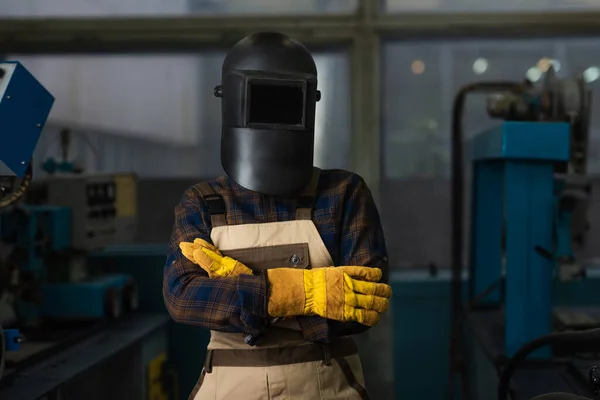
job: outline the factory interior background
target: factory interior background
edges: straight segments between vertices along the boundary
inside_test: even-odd
[[[358,339],[368,387],[374,399],[442,399],[446,393],[450,326],[449,275],[451,235],[450,211],[451,113],[454,96],[463,85],[482,80],[540,80],[551,66],[560,78],[582,73],[593,94],[587,169],[593,187],[600,167],[600,95],[600,2],[595,0],[240,0],[0,0],[0,52],[5,60],[20,61],[52,94],[56,100],[33,157],[34,184],[45,180],[44,160],[61,158],[61,132],[71,132],[69,158],[87,174],[135,174],[137,179],[134,234],[110,244],[113,252],[131,248],[137,261],[122,261],[132,274],[148,281],[147,290],[139,283],[142,307],[165,313],[160,286],[166,248],[173,224],[173,209],[188,186],[223,174],[220,163],[220,101],[213,96],[213,87],[220,83],[220,68],[228,48],[245,35],[260,30],[280,31],[305,43],[315,56],[322,99],[317,105],[315,163],[317,167],[347,169],[363,176],[377,201],[386,235],[394,294],[391,311],[384,316],[380,324]],[[184,350],[165,345],[170,358],[196,350],[199,359],[172,373],[180,375],[179,384],[166,389],[143,385],[149,399],[185,399],[201,369],[206,333],[181,330],[178,337],[197,344]],[[465,110],[465,144],[476,134],[501,123],[487,116],[484,95],[469,96]],[[591,223],[586,246],[576,256],[592,268],[600,254],[600,210],[593,189],[588,219]],[[90,395],[109,380],[123,386],[146,379],[147,372],[109,379],[106,364],[84,380]],[[144,372],[151,361],[139,361]]]

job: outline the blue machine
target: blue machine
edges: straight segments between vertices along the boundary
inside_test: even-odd
[[[17,299],[15,303],[15,308],[21,322],[34,324],[41,318],[77,320],[102,318],[106,316],[117,318],[125,311],[137,309],[137,292],[135,284],[131,276],[126,274],[116,274],[88,276],[83,255],[72,251],[71,208],[52,206],[24,206],[0,215],[1,227],[0,231],[3,241],[16,244],[16,252],[23,255],[19,263],[19,274],[27,276],[27,280],[36,282],[35,289],[38,293],[30,293]]]
[[[562,194],[562,185],[555,183],[555,163],[569,161],[571,127],[566,123],[504,122],[501,126],[480,134],[473,142],[472,218],[470,264],[470,300],[480,293],[505,275],[504,312],[504,353],[510,357],[525,344],[538,337],[550,333],[552,326],[552,306],[551,289],[556,257],[552,256],[556,249],[566,254],[570,254],[571,235],[568,212],[558,207]],[[488,304],[498,304],[502,301],[499,288],[483,300]],[[537,357],[550,357],[550,348],[538,350]],[[504,250],[502,245],[504,234],[506,239]]]
[[[453,114],[458,116],[466,92],[479,89],[507,91],[490,97],[488,104],[488,115],[504,120],[501,125],[476,136],[471,145],[473,171],[469,254],[468,307],[461,310],[468,320],[464,334],[470,339],[458,358],[454,349],[463,346],[462,340],[456,340],[463,328],[453,314],[452,340],[451,386],[456,372],[471,379],[460,381],[464,397],[474,390],[476,399],[531,399],[541,394],[559,392],[590,396],[596,389],[591,388],[586,362],[595,362],[592,355],[585,362],[568,356],[574,352],[595,352],[588,348],[565,344],[565,338],[580,337],[571,333],[555,335],[555,331],[570,331],[600,326],[599,311],[555,307],[570,303],[554,297],[580,283],[574,282],[586,276],[585,267],[577,262],[574,249],[584,243],[588,227],[587,204],[591,187],[586,177],[591,95],[582,76],[559,80],[551,68],[540,83],[481,83],[468,86],[459,93]],[[453,313],[462,287],[456,278],[461,266],[462,232],[460,209],[452,217],[456,232],[453,238]],[[461,143],[460,122],[453,121],[453,204],[460,204],[463,178],[460,149],[456,144]],[[535,360],[517,371],[526,358]]]
[[[133,279],[127,274],[112,274],[102,276],[95,279],[74,283],[57,283],[44,285],[43,296],[44,300],[40,312],[43,317],[68,320],[81,319],[95,319],[107,316],[113,318],[121,316],[123,312],[137,309],[137,298]]]
[[[0,215],[0,236],[6,243],[12,243],[16,246],[13,252],[18,268],[19,280],[23,279],[27,281],[36,283],[33,287],[25,289],[15,301],[14,308],[22,323],[26,324],[35,321],[39,318],[39,301],[41,293],[36,292],[41,289],[41,284],[49,279],[46,267],[48,253],[56,253],[66,251],[71,241],[70,220],[69,209],[49,206],[40,206],[38,207],[22,207],[5,212]]]
[[[0,63],[0,133],[2,134],[3,144],[0,148],[0,161],[18,177],[23,179],[19,188],[15,191],[13,187],[14,177],[8,178],[9,185],[2,185],[2,193],[7,194],[14,192],[8,199],[2,199],[0,206],[4,207],[14,203],[24,194],[31,180],[31,159],[54,102],[54,97],[37,81],[33,75],[18,62],[5,61]],[[17,351],[20,335],[17,330],[5,329],[2,333],[5,341],[0,341],[0,377],[2,376],[3,362],[3,350],[10,351]]]
[[[600,326],[597,309],[560,307],[574,302],[565,297],[565,292],[579,289],[583,296],[586,287],[576,280],[586,276],[574,273],[576,265],[573,248],[577,229],[573,223],[586,200],[587,192],[584,176],[555,173],[571,160],[572,125],[560,122],[522,122],[510,121],[477,136],[472,143],[473,168],[468,300],[478,305],[469,318],[471,390],[476,392],[475,398],[495,398],[499,371],[504,372],[508,361],[529,344],[556,331]],[[526,357],[538,362],[518,371],[513,382],[516,399],[529,400],[542,393],[561,392],[592,397],[594,390],[588,380],[589,368],[599,362],[591,356],[585,361],[567,358],[552,346],[541,346]],[[477,297],[503,278],[503,291],[498,287],[482,299]],[[508,390],[506,381],[500,380],[503,394]],[[599,301],[589,297],[589,306],[597,305]]]

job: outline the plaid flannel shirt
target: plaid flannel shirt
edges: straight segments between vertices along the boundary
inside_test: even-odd
[[[265,276],[241,276],[229,278],[209,279],[206,273],[184,257],[179,247],[180,241],[193,242],[196,237],[210,242],[211,221],[208,209],[196,191],[191,188],[185,192],[181,201],[175,208],[175,220],[164,275],[163,295],[167,309],[175,321],[218,331],[257,334],[266,327],[269,317],[267,312],[268,282]],[[342,170],[322,170],[318,184],[313,211],[313,221],[336,266],[347,265],[376,267],[382,269],[384,275],[382,282],[387,283],[389,274],[386,246],[379,215],[371,194],[364,180],[356,174]],[[221,195],[225,203],[227,225],[288,221],[295,219],[296,200],[262,195],[245,189],[225,176],[208,182],[215,192]],[[355,334],[368,330],[366,326],[356,323],[343,323],[316,316],[297,317],[306,340],[317,342],[328,342],[338,336]]]

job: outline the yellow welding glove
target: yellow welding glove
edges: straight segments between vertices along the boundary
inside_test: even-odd
[[[196,238],[193,243],[187,242],[181,242],[179,246],[181,250],[183,255],[192,262],[196,262],[193,256],[194,251],[202,248],[206,248],[220,255],[222,254],[219,251],[215,246],[208,242],[200,238]]]
[[[375,325],[379,320],[379,315],[388,309],[388,300],[393,292],[388,284],[376,283],[383,277],[380,269],[358,266],[343,266],[307,270],[286,268],[271,269],[267,271],[270,288],[268,304],[268,314],[273,317],[289,317],[305,315],[318,315],[325,318],[346,322],[356,322],[369,326]],[[229,257],[224,257],[219,253],[204,247],[194,250],[194,258],[201,267],[208,272],[211,277],[237,276],[243,274],[252,274],[252,270],[240,262]]]
[[[197,263],[208,273],[210,278],[217,277],[233,277],[241,275],[251,275],[253,274],[252,270],[240,262],[229,257],[224,257],[220,252],[216,252],[204,247],[201,248],[193,251],[193,256]]]
[[[271,269],[267,271],[270,288],[268,307],[269,315],[273,317],[287,317],[305,315],[318,315],[325,318],[345,322],[356,322],[369,326],[375,325],[379,320],[379,314],[385,312],[388,307],[388,300],[393,292],[388,284],[377,283],[382,277],[381,269],[357,266],[341,266],[306,270],[286,268]]]
[[[237,276],[241,274],[252,274],[252,270],[240,263],[228,257],[224,257],[216,247],[199,238],[194,240],[194,243],[184,242],[180,242],[180,248],[184,256],[207,272],[210,278],[230,277]]]

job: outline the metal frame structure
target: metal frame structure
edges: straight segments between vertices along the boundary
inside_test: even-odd
[[[0,19],[0,54],[54,54],[199,52],[204,49],[229,46],[247,34],[266,28],[286,33],[310,46],[351,46],[352,136],[352,169],[364,177],[377,197],[380,173],[380,85],[381,39],[385,37],[416,38],[441,38],[573,36],[592,36],[600,34],[600,12],[544,13],[428,13],[390,14],[381,12],[381,0],[360,0],[355,14],[333,15],[223,16],[142,17],[136,18],[82,18]]]

